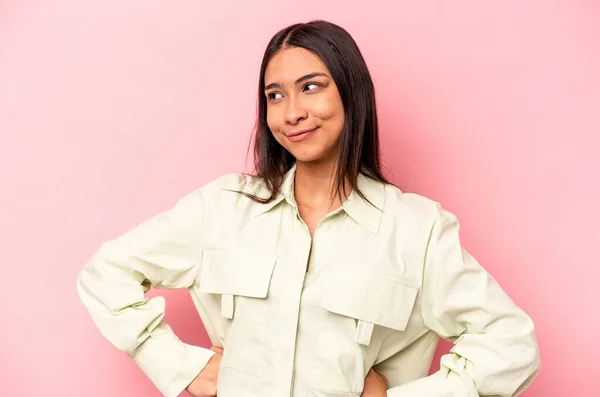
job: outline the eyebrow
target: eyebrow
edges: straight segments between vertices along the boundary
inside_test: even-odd
[[[315,72],[303,76],[297,79],[294,84],[298,84],[302,82],[313,78],[321,76],[330,78],[327,74],[319,72]],[[267,85],[264,90],[266,91],[275,88],[282,88],[281,84],[279,83],[272,83],[268,85]]]

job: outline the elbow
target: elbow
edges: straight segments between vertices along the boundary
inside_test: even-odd
[[[531,319],[528,317],[527,326],[516,346],[517,348],[513,350],[515,357],[516,370],[513,379],[521,380],[515,385],[514,393],[509,394],[514,397],[519,395],[532,384],[539,373],[541,366],[540,351],[534,325]]]
[[[516,397],[520,395],[531,386],[540,371],[540,357],[538,345],[534,337],[529,342],[527,359],[523,360],[523,364],[518,372],[522,375],[518,378],[515,375],[515,379],[521,379],[519,383],[515,385],[516,387],[515,391],[509,396]]]
[[[478,392],[483,395],[496,395],[504,397],[517,397],[532,384],[540,371],[540,351],[533,322],[527,315],[520,315],[518,323],[514,323],[502,331],[498,331],[488,334],[477,342],[481,342],[485,339],[490,354],[473,357],[474,366],[479,368],[478,372],[472,369],[475,382],[478,386]]]
[[[536,334],[532,323],[532,329],[529,334],[528,337],[527,345],[529,353],[528,365],[531,378],[531,382],[537,376],[540,370],[541,364],[540,350]]]
[[[537,338],[535,326],[531,317],[527,316],[527,320],[525,323],[526,325],[523,340],[524,351],[527,352],[525,361],[530,365],[527,365],[531,368],[531,372],[536,374],[539,372],[540,364],[540,355],[539,346]]]

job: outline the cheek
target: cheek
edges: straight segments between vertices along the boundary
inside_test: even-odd
[[[313,102],[313,111],[316,116],[323,120],[337,121],[339,118],[343,119],[344,112],[343,111],[343,106],[339,98],[333,95],[329,96],[324,96],[317,101]]]
[[[280,118],[277,114],[276,110],[271,108],[267,108],[267,115],[266,120],[268,127],[272,130],[270,131],[275,132],[279,129],[280,125]]]
[[[267,125],[270,131],[270,133],[279,144],[282,144],[281,140],[281,136],[278,132],[281,128],[281,123],[278,115],[273,111],[267,108],[267,115],[266,119]]]

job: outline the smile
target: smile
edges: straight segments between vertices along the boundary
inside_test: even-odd
[[[301,141],[306,139],[310,137],[314,132],[318,130],[319,127],[315,127],[315,128],[308,130],[299,131],[290,133],[286,135],[289,140],[295,142]]]

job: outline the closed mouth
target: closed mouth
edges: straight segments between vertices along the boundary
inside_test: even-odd
[[[315,127],[311,129],[307,129],[299,131],[295,131],[291,133],[287,134],[287,136],[288,138],[297,136],[305,134],[312,132],[318,128],[319,127]]]

